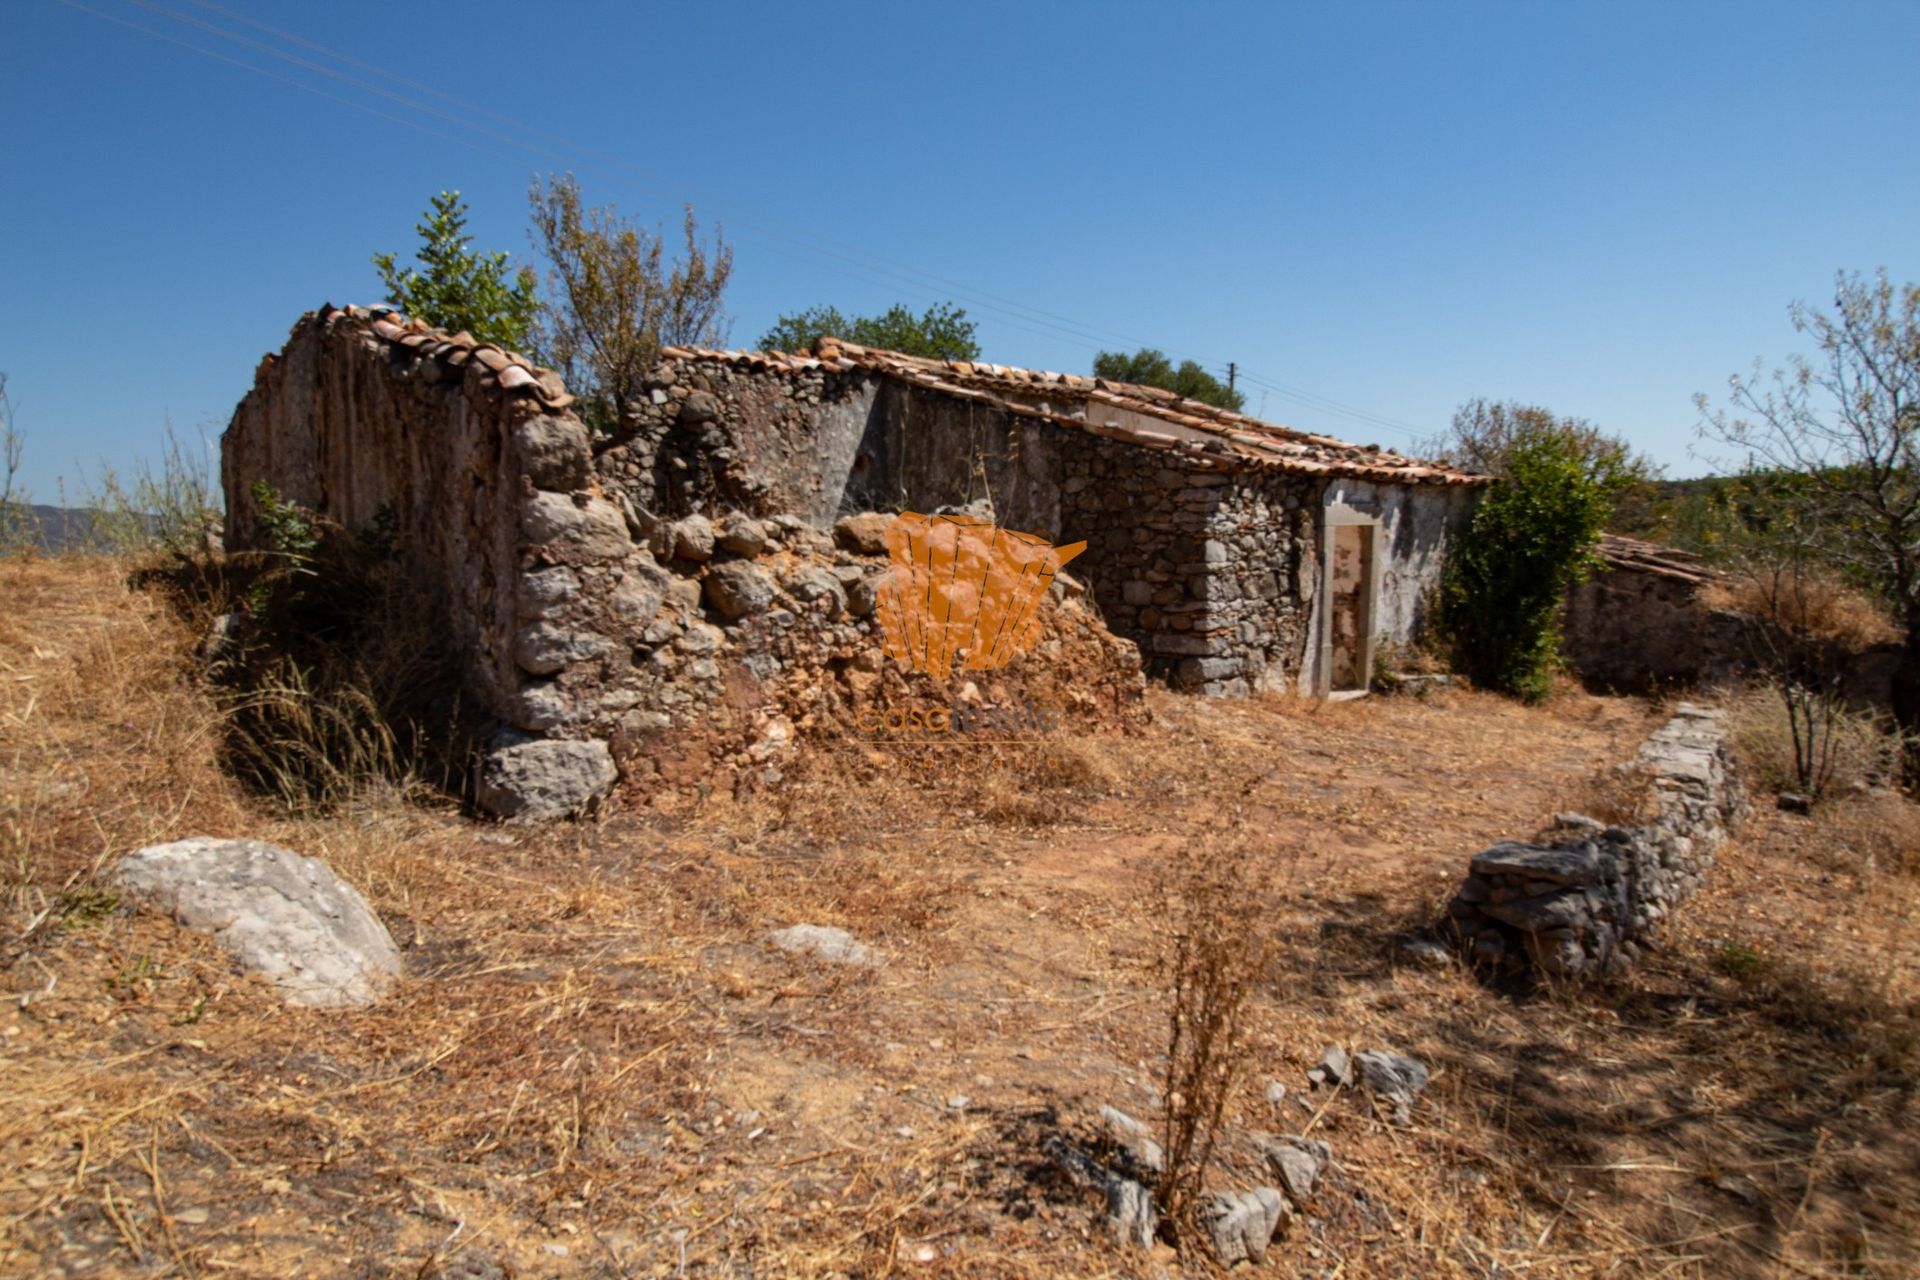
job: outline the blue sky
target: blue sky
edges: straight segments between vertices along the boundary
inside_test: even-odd
[[[0,82],[1,360],[27,441],[26,483],[44,501],[88,472],[155,454],[163,422],[216,439],[262,356],[319,303],[380,300],[370,254],[414,247],[413,226],[432,191],[462,189],[478,242],[528,258],[526,188],[535,171],[574,170],[588,199],[672,227],[686,199],[736,245],[732,339],[750,346],[780,312],[829,301],[849,313],[954,298],[970,310],[989,360],[1084,372],[1097,349],[1150,345],[1245,371],[1250,410],[1304,428],[1404,449],[1474,395],[1536,402],[1623,434],[1675,474],[1695,474],[1693,392],[1721,393],[1728,375],[1797,349],[1785,305],[1828,298],[1836,269],[1920,278],[1920,115],[1912,106],[1920,3],[1045,4],[938,6],[679,4],[246,5],[245,0],[9,0],[0,10]]]

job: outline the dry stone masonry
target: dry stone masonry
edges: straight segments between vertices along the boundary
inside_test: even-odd
[[[1545,843],[1501,842],[1477,854],[1448,912],[1455,935],[1471,960],[1489,967],[1559,979],[1595,976],[1637,960],[1642,949],[1654,944],[1668,915],[1699,889],[1719,847],[1746,814],[1746,800],[1731,767],[1722,712],[1681,703],[1674,716],[1645,743],[1632,765],[1647,778],[1653,817],[1638,826],[1609,826],[1578,814],[1557,820],[1564,833]]]
[[[282,353],[265,358],[222,443],[230,551],[258,549],[267,537],[255,483],[353,533],[387,526],[420,608],[446,620],[447,645],[461,658],[471,696],[500,726],[477,781],[480,802],[500,816],[533,821],[586,811],[620,779],[641,794],[687,788],[748,787],[775,780],[799,734],[854,732],[864,708],[919,699],[987,707],[1042,702],[1069,728],[1132,722],[1143,716],[1140,657],[1062,584],[1041,614],[1042,640],[1032,654],[991,677],[943,688],[884,661],[872,607],[887,564],[874,516],[843,522],[837,535],[781,451],[731,453],[712,383],[667,382],[620,442],[593,439],[556,376],[517,355],[378,310],[326,308],[302,318]],[[649,446],[644,481],[625,468]]]

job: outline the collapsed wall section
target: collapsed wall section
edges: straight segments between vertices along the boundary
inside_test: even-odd
[[[834,447],[834,415],[873,391],[852,381],[811,384],[783,403],[743,386],[722,416],[713,384],[668,383],[647,426],[602,449],[597,470],[589,435],[557,377],[516,355],[380,311],[328,308],[301,318],[282,353],[264,359],[222,442],[230,551],[263,549],[272,536],[255,484],[348,530],[387,529],[409,589],[439,619],[477,705],[501,724],[479,782],[482,803],[508,816],[553,817],[594,801],[620,776],[643,792],[772,780],[800,735],[858,733],[864,710],[916,701],[993,712],[995,705],[1042,703],[1064,728],[1126,725],[1143,716],[1139,655],[1063,588],[1042,604],[1038,647],[1003,670],[946,687],[885,662],[873,605],[888,566],[882,516],[844,523],[835,535],[818,526],[827,502],[816,446]]]

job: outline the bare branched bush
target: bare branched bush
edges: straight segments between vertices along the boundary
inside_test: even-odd
[[[684,211],[684,251],[669,265],[665,259],[665,231],[636,226],[611,207],[584,208],[576,179],[570,174],[536,182],[529,192],[535,241],[550,265],[538,320],[540,355],[562,373],[572,391],[583,398],[595,426],[611,429],[626,401],[638,397],[662,347],[675,344],[720,345],[728,331],[722,299],[732,270],[732,251],[717,232],[711,246],[702,243],[691,206]]]
[[[1785,690],[1765,683],[1751,688],[1734,702],[1733,737],[1746,776],[1758,787],[1773,791],[1797,790],[1811,801],[1833,794],[1888,784],[1899,777],[1904,739],[1888,718],[1850,710],[1838,698],[1812,703],[1818,692]]]
[[[1157,961],[1156,979],[1167,1004],[1167,1049],[1162,1082],[1164,1168],[1154,1193],[1177,1242],[1192,1229],[1206,1169],[1229,1101],[1250,1056],[1243,1017],[1250,997],[1268,980],[1274,957],[1270,914],[1240,844],[1213,837],[1181,850],[1163,871],[1157,884],[1167,930]]]

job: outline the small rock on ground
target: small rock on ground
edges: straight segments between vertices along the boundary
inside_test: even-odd
[[[1309,1080],[1316,1086],[1350,1086],[1353,1082],[1351,1061],[1346,1051],[1338,1046],[1328,1046],[1324,1051],[1319,1064],[1308,1072]]]
[[[1359,1053],[1357,1060],[1365,1086],[1371,1091],[1384,1097],[1393,1104],[1396,1120],[1402,1124],[1408,1123],[1413,1101],[1429,1082],[1429,1071],[1423,1063],[1404,1055],[1380,1050]]]
[[[828,962],[861,966],[868,966],[878,963],[874,953],[844,930],[836,927],[800,924],[775,931],[769,938],[773,945],[790,953],[811,955]]]

